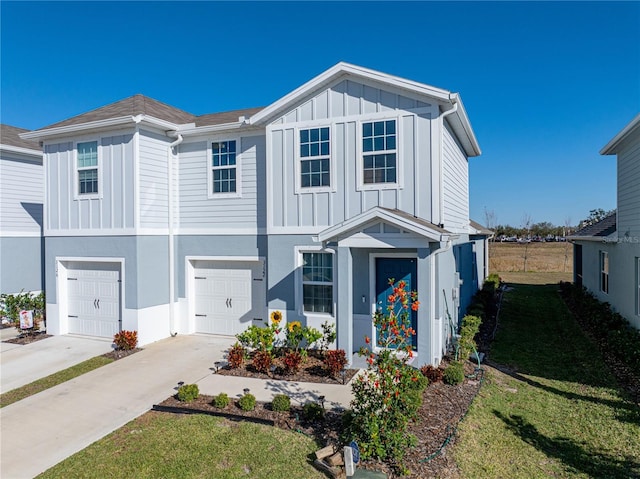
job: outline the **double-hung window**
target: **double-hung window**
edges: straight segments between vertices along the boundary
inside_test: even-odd
[[[333,256],[331,253],[313,252],[304,252],[302,255],[302,275],[303,297],[303,308],[305,312],[326,313],[333,314]]]
[[[237,161],[236,140],[228,140],[226,141],[218,141],[212,143],[212,161],[211,165],[212,191],[213,195],[229,193],[233,194],[237,192],[237,184],[238,180],[237,167]]]
[[[608,252],[604,251],[600,251],[600,290],[605,293],[609,293],[609,263]]]
[[[78,195],[93,195],[98,194],[98,181],[99,177],[98,164],[98,141],[89,141],[87,142],[81,142],[77,143],[77,163]]]
[[[362,123],[363,180],[364,184],[374,184],[397,183],[397,149],[396,142],[397,136],[396,131],[396,120],[387,120]]]
[[[323,187],[330,187],[330,131],[329,127],[302,129],[299,131],[300,137],[300,184],[301,188]]]

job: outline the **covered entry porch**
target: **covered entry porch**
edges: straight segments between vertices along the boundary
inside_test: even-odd
[[[417,332],[413,344],[415,355],[414,365],[438,364],[446,347],[443,320],[440,315],[437,291],[442,268],[449,266],[449,261],[438,256],[445,252],[451,252],[451,242],[455,235],[424,220],[399,211],[376,207],[360,215],[321,232],[318,237],[325,248],[334,250],[337,291],[335,295],[338,348],[345,350],[350,357],[362,347],[376,347],[376,333],[371,316],[379,307],[385,310],[389,278],[406,281],[408,289],[417,291],[420,304],[419,310],[413,314],[412,321]],[[365,337],[372,338],[371,345],[366,344]]]

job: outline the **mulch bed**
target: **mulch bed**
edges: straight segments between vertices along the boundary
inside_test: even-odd
[[[272,374],[266,374],[256,371],[249,361],[239,368],[232,369],[227,366],[220,368],[217,373],[221,375],[248,377],[269,380],[285,380],[295,382],[326,383],[327,384],[343,384],[343,377],[335,378],[329,375],[324,365],[323,360],[316,356],[311,351],[308,356],[303,360],[303,364],[297,373],[286,374],[284,368],[281,358],[275,358],[273,363],[275,368]],[[344,385],[348,383],[358,371],[358,369],[345,369]]]
[[[49,335],[44,332],[37,332],[39,333],[29,334],[30,335],[23,334],[15,338],[8,339],[2,342],[22,345],[26,345],[37,341],[51,337],[53,335]]]
[[[115,360],[121,359],[136,353],[143,350],[141,349],[143,348],[133,348],[135,349],[127,350],[114,350],[104,354],[101,356]]]

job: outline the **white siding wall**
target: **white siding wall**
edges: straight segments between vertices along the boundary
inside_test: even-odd
[[[0,159],[0,236],[40,236],[42,223],[42,206],[44,198],[43,188],[44,184],[44,175],[41,157],[35,157],[2,151]]]
[[[468,183],[469,179],[468,170],[468,160],[459,144],[456,141],[450,129],[447,125],[443,132],[443,144],[442,148],[443,156],[443,165],[442,169],[443,181],[443,223],[445,228],[455,232],[464,232],[469,222],[469,190]]]
[[[76,172],[74,141],[67,141],[44,145],[47,197],[45,203],[45,235],[66,234],[72,231],[79,234],[92,231],[119,230],[132,229],[135,225],[135,181],[133,132],[124,132],[119,134],[96,136],[80,139],[80,141],[98,140],[99,154],[99,197],[93,198],[77,197]]]
[[[624,145],[620,149],[618,155],[618,172],[617,176],[618,182],[618,196],[617,201],[618,205],[617,224],[618,235],[621,239],[628,232],[631,237],[640,238],[640,129],[637,129],[635,133],[626,140]],[[636,240],[637,245],[640,240]]]
[[[140,191],[139,195],[140,205],[140,226],[144,228],[166,228],[168,219],[168,165],[167,152],[170,141],[167,137],[141,130],[139,136],[139,179]]]
[[[436,116],[438,107],[369,85],[344,80],[317,94],[270,125],[266,130],[269,138],[270,170],[270,228],[298,228],[311,232],[339,223],[376,206],[399,209],[431,221],[432,167],[432,116]],[[361,160],[361,137],[362,121],[390,120],[397,119],[397,152],[399,187],[370,189],[362,187],[360,178]],[[332,175],[330,191],[296,190],[296,183],[299,179],[296,170],[299,159],[298,144],[299,128],[330,127]]]
[[[215,140],[187,141],[180,145],[179,164],[179,214],[180,220],[179,227],[183,230],[203,230],[215,228],[212,232],[226,232],[236,230],[255,230],[264,223],[265,212],[264,191],[266,182],[264,176],[265,149],[263,136],[241,137],[237,143],[240,153],[237,158],[241,172],[241,194],[237,197],[209,197],[209,192],[213,186],[209,184],[208,170],[211,164],[210,151],[210,143]],[[216,138],[215,142],[234,138],[234,136]]]

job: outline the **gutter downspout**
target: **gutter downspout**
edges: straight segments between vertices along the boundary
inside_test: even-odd
[[[439,364],[441,351],[437,351],[437,356],[435,349],[437,345],[435,340],[436,336],[435,326],[436,320],[441,319],[436,313],[436,296],[439,289],[435,287],[436,279],[436,257],[442,253],[450,251],[452,247],[452,240],[448,238],[445,248],[441,248],[434,251],[430,254],[431,258],[431,276],[430,280],[432,287],[432,293],[430,296],[430,308],[432,315],[431,325],[430,329],[432,357],[430,360],[437,358]],[[437,332],[441,338],[442,331]],[[438,339],[438,344],[441,342]]]
[[[169,145],[167,150],[168,178],[168,214],[169,266],[169,330],[171,337],[175,337],[178,331],[175,331],[174,320],[175,313],[174,310],[175,280],[174,276],[175,272],[174,243],[174,209],[173,169],[174,165],[173,158],[173,148],[183,142],[183,138],[181,134],[177,134],[177,139]]]
[[[439,154],[440,158],[439,193],[439,218],[437,224],[444,225],[444,208],[443,204],[444,200],[443,183],[444,170],[443,169],[443,149],[445,125],[444,119],[451,114],[455,113],[458,109],[457,95],[453,99],[451,93],[449,93],[449,100],[452,106],[452,108],[443,112],[440,116],[441,120],[440,150]]]

